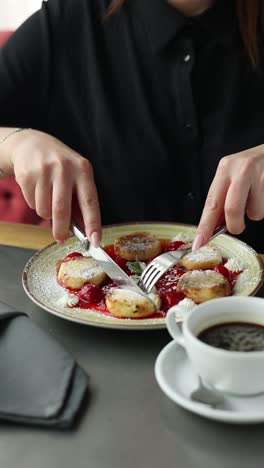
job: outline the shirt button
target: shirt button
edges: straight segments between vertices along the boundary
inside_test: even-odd
[[[189,130],[191,130],[193,127],[191,123],[190,122],[186,122],[184,125],[184,129],[185,128]]]
[[[191,55],[190,54],[186,54],[184,57],[184,62],[186,62],[186,63],[190,61],[191,57]]]
[[[195,193],[193,192],[189,192],[187,195],[187,196],[190,200],[194,200],[196,197],[195,198]]]

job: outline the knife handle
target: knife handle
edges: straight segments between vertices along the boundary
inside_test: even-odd
[[[70,229],[72,232],[78,239],[81,243],[82,247],[86,250],[88,250],[90,246],[90,243],[84,232],[76,222],[73,219],[71,220]]]

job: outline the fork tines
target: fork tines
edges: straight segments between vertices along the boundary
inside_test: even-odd
[[[138,285],[144,292],[149,293],[152,289],[161,276],[171,267],[175,265],[184,255],[191,251],[191,248],[187,248],[176,251],[167,252],[160,255],[151,261],[145,269],[142,274],[139,281]]]

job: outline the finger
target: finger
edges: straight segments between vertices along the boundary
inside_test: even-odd
[[[247,201],[249,195],[250,187],[250,181],[243,178],[238,178],[240,179],[233,180],[229,188],[226,196],[225,205],[225,218],[228,231],[232,234],[240,234],[245,228],[245,213]]]
[[[264,188],[264,180],[260,180],[260,181],[257,185],[251,186],[250,192],[249,195],[247,202],[246,211],[249,218],[250,219],[254,221],[258,221],[263,219],[264,217],[264,202],[263,198]]]
[[[36,186],[35,194],[36,210],[37,214],[44,219],[48,220],[52,218],[52,186],[51,181],[47,178],[43,176],[41,176],[38,180]]]
[[[72,182],[68,178],[64,178],[58,175],[54,180],[53,184],[52,203],[52,222],[53,236],[57,241],[62,242],[67,239],[69,232],[70,223],[71,215],[72,191]]]
[[[19,183],[22,193],[25,199],[25,200],[31,209],[35,209],[36,208],[35,195],[36,184],[35,179],[30,179],[24,181],[24,183]]]
[[[90,167],[88,172],[82,173],[78,181],[78,185],[76,186],[76,190],[80,209],[83,217],[85,231],[86,235],[91,242],[95,247],[98,247],[101,240],[102,235],[101,230],[101,223],[100,210],[96,186],[94,180],[92,168]]]
[[[85,230],[83,218],[82,213],[79,206],[79,203],[76,192],[73,193],[72,202],[72,217],[77,224],[79,225],[82,230]]]
[[[210,187],[199,224],[197,228],[196,236],[191,250],[195,251],[208,241],[217,225],[218,225],[219,221],[223,216],[226,196],[229,185],[229,179],[216,173],[216,175]]]

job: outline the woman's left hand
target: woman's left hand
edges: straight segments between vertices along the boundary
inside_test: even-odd
[[[228,232],[232,234],[240,234],[245,228],[245,212],[249,219],[256,221],[264,219],[264,144],[245,151],[224,157],[220,161],[214,178],[209,190],[201,218],[198,226],[195,240],[193,244],[193,250],[197,250],[202,245],[207,242],[221,219],[225,218]]]

